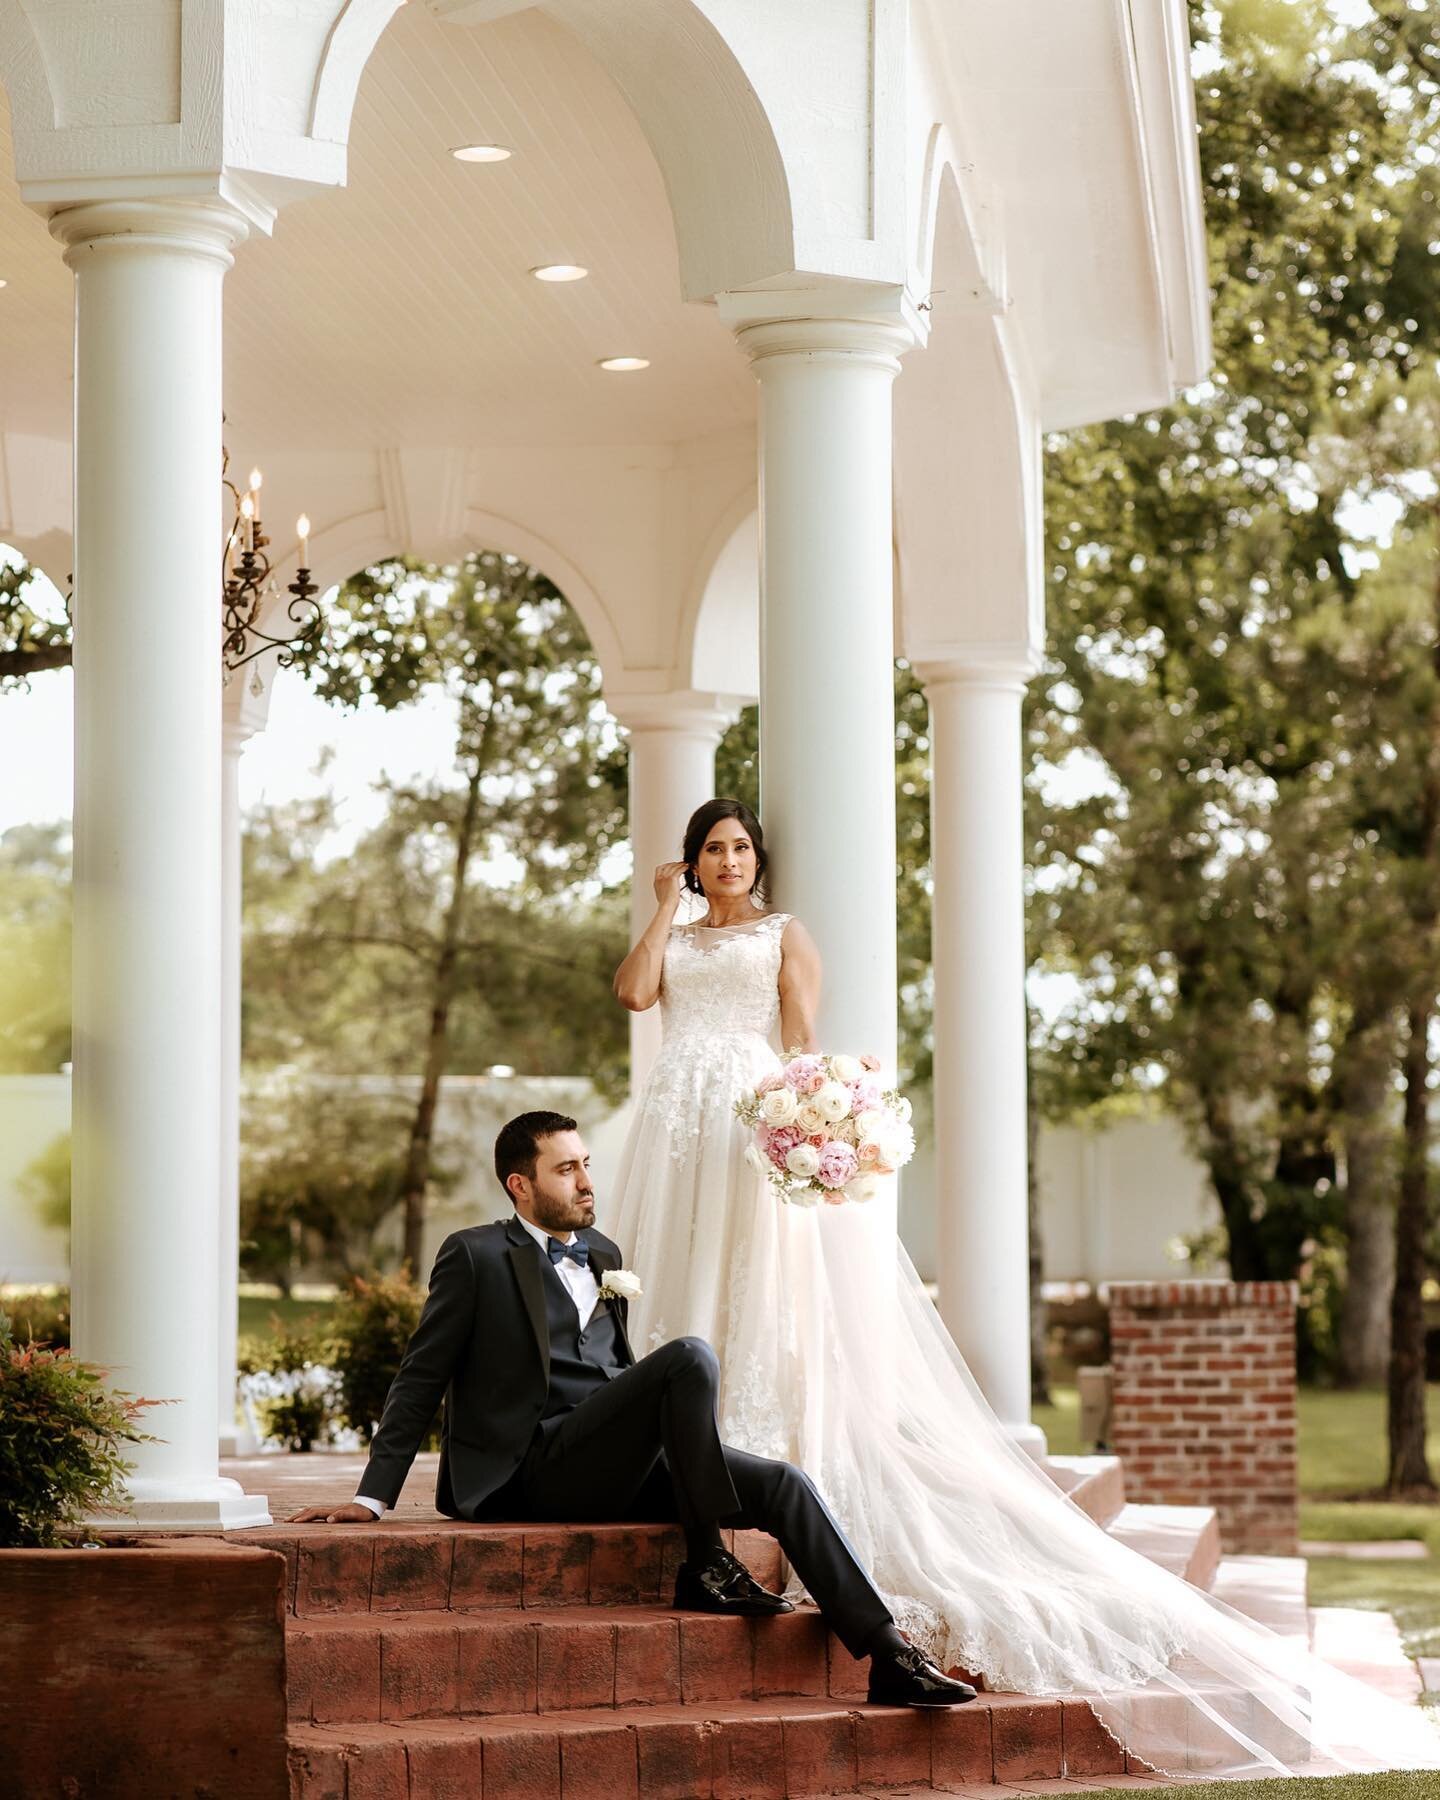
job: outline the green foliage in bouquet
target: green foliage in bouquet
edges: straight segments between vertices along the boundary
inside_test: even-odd
[[[387,1395],[423,1309],[424,1293],[403,1271],[395,1276],[353,1277],[336,1309],[334,1325],[335,1357],[339,1388],[338,1410],[341,1421],[368,1440],[378,1425]],[[438,1447],[438,1438],[433,1428],[426,1440],[426,1448]]]
[[[0,1548],[43,1548],[60,1546],[86,1515],[116,1505],[127,1464],[122,1446],[153,1440],[137,1426],[142,1413],[157,1402],[106,1390],[103,1371],[73,1358],[67,1349],[53,1350],[31,1341],[17,1344],[9,1318],[0,1311]]]

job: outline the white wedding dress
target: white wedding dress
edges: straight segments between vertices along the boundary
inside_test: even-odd
[[[709,1339],[722,1362],[721,1433],[742,1449],[799,1463],[821,1489],[904,1630],[943,1664],[982,1675],[991,1689],[1084,1696],[1131,1753],[1170,1774],[1218,1777],[1360,1768],[1440,1766],[1440,1743],[1423,1714],[1339,1674],[1295,1642],[1267,1631],[1116,1542],[1072,1503],[1010,1439],[983,1399],[895,1234],[893,1204],[787,1207],[742,1157],[748,1135],[731,1110],[738,1094],[775,1066],[783,913],[724,929],[679,925],[668,938],[662,986],[663,1048],[639,1101],[605,1222],[645,1286],[629,1313],[637,1354],[686,1333]]]

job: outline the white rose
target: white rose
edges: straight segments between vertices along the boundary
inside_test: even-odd
[[[808,1135],[823,1132],[828,1121],[814,1099],[807,1099],[799,1104],[794,1115],[794,1122],[797,1127]]]
[[[787,1087],[780,1087],[767,1092],[761,1100],[761,1115],[765,1123],[772,1128],[786,1127],[795,1121],[797,1102],[793,1091]]]
[[[863,1067],[857,1058],[847,1055],[842,1054],[831,1057],[830,1062],[831,1072],[837,1081],[846,1083],[858,1080],[863,1072]]]
[[[746,1147],[744,1154],[744,1160],[751,1170],[760,1175],[768,1176],[773,1165],[754,1143],[750,1143]]]
[[[842,1192],[846,1200],[864,1204],[874,1199],[880,1193],[880,1179],[873,1175],[858,1175],[845,1185]]]
[[[822,1196],[815,1188],[805,1183],[791,1185],[788,1189],[786,1196],[790,1204],[806,1208],[818,1206]]]
[[[786,1169],[793,1176],[806,1180],[812,1178],[819,1172],[819,1155],[815,1148],[808,1144],[799,1144],[790,1150],[786,1158]]]
[[[827,1122],[836,1123],[847,1116],[851,1109],[851,1098],[846,1088],[836,1080],[825,1084],[814,1097],[813,1103]]]
[[[599,1293],[602,1298],[629,1300],[637,1299],[643,1295],[643,1286],[634,1272],[622,1268],[605,1272],[599,1284]]]
[[[875,1141],[885,1129],[889,1121],[889,1115],[881,1109],[869,1109],[859,1114],[855,1122],[858,1135],[861,1141]]]

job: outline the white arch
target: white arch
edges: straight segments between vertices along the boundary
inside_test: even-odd
[[[543,572],[559,588],[585,627],[603,672],[618,672],[623,666],[620,642],[607,607],[595,585],[567,554],[522,523],[478,508],[466,508],[463,517],[463,534],[468,547],[510,553]],[[408,554],[439,563],[454,557],[454,547],[399,542],[387,511],[383,508],[351,516],[313,533],[311,540],[312,577],[322,592],[376,563]],[[275,577],[282,596],[261,618],[261,629],[280,633],[288,600],[283,591],[296,574],[297,558],[293,553],[275,564]]]

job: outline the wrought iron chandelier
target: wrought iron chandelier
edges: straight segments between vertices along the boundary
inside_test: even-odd
[[[288,586],[287,617],[298,628],[286,637],[275,637],[260,629],[257,622],[266,601],[280,597],[266,549],[270,546],[260,516],[261,470],[252,468],[244,494],[228,477],[229,452],[222,448],[222,481],[233,502],[233,519],[222,554],[222,652],[225,683],[242,666],[273,649],[280,667],[292,666],[299,649],[316,641],[322,628],[323,617],[308,565],[309,518],[302,514],[296,523],[301,555],[295,578]]]

